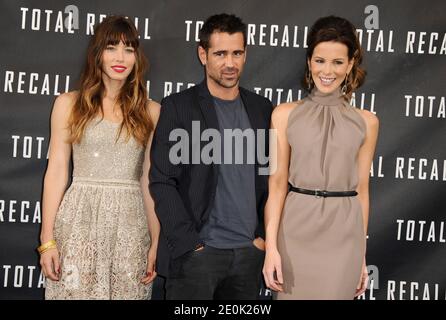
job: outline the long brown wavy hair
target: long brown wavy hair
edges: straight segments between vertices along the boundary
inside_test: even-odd
[[[86,60],[80,81],[79,90],[69,120],[69,127],[71,134],[69,141],[73,143],[79,143],[82,139],[85,130],[90,121],[99,115],[104,116],[102,102],[105,92],[105,88],[102,78],[102,60],[103,52],[108,45],[117,45],[121,41],[127,46],[134,47],[136,60],[132,71],[127,78],[119,93],[117,100],[122,113],[123,119],[117,138],[125,131],[127,141],[131,136],[140,144],[145,146],[154,126],[147,109],[148,99],[144,76],[148,63],[140,47],[137,30],[133,23],[123,16],[111,16],[104,19],[95,29],[94,35],[88,45]]]
[[[307,61],[311,60],[314,49],[319,43],[329,41],[339,42],[345,44],[348,49],[348,54],[349,60],[354,59],[354,62],[346,83],[347,87],[345,97],[349,99],[353,91],[358,88],[364,83],[366,72],[361,66],[363,55],[360,43],[356,33],[356,29],[353,24],[344,18],[333,16],[327,16],[317,20],[311,28],[308,37],[308,46],[306,54],[305,73],[301,84],[309,91],[313,90],[314,82],[308,80],[309,69]]]

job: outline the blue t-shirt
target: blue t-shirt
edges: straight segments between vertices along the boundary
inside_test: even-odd
[[[245,247],[251,245],[257,225],[257,217],[255,187],[255,133],[252,129],[249,119],[240,96],[233,100],[224,100],[214,97],[214,102],[221,136],[222,148],[215,199],[210,214],[209,219],[200,232],[200,238],[206,245],[223,249]],[[234,133],[239,136],[238,143],[236,138],[223,129],[230,129],[229,133]],[[240,139],[242,132],[251,138]],[[227,151],[232,143],[232,155]]]

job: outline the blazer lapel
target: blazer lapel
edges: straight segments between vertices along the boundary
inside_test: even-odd
[[[209,128],[219,129],[219,126],[217,116],[214,105],[214,103],[206,84],[206,79],[197,86],[198,94],[198,102],[203,116],[205,120],[206,127]]]
[[[247,95],[246,94],[245,89],[244,89],[240,87],[240,95],[242,100],[249,119],[250,120],[251,128],[256,132],[257,129],[262,128],[262,116],[260,113],[260,109],[256,108],[256,106],[248,101]]]
[[[242,99],[245,109],[248,115],[250,121],[251,127],[254,131],[255,139],[255,161],[254,170],[256,190],[259,189],[262,184],[262,177],[258,175],[259,166],[257,154],[258,150],[258,143],[259,143],[257,135],[257,130],[262,129],[269,129],[264,127],[263,116],[261,113],[261,109],[254,104],[248,100],[247,95],[244,89],[240,87],[240,95]],[[268,137],[267,140],[268,142]]]

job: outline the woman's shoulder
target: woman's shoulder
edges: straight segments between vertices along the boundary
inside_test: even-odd
[[[379,125],[379,120],[377,116],[373,113],[367,110],[363,109],[355,108],[365,122],[368,128],[377,128]]]
[[[66,92],[59,95],[56,99],[56,101],[59,101],[65,103],[74,103],[76,100],[78,96],[79,92],[77,91],[69,91],[71,92]]]
[[[288,118],[291,112],[298,107],[303,104],[303,100],[299,100],[297,101],[289,102],[280,104],[275,107],[273,111],[272,116],[273,118],[282,119]]]
[[[153,100],[148,100],[146,104],[146,109],[147,109],[151,119],[152,119],[155,125],[158,121],[160,113],[161,107],[161,105],[157,102]]]
[[[78,96],[78,91],[70,91],[72,92],[68,92],[60,94],[55,100],[53,110],[54,113],[69,115],[75,103]]]

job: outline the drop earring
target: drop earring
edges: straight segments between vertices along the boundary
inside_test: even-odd
[[[313,83],[311,75],[311,71],[309,68],[308,71],[306,75],[307,88],[309,92],[310,90],[311,92],[311,88]]]
[[[341,91],[342,95],[345,95],[347,92],[348,78],[348,74],[346,74],[346,75],[343,86],[342,85]]]

